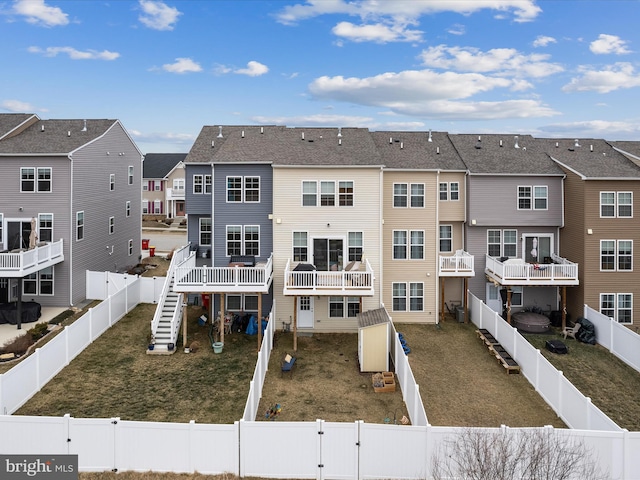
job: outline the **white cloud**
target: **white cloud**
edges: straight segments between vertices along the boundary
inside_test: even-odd
[[[164,64],[161,69],[171,73],[183,74],[188,73],[198,72],[202,71],[202,67],[196,62],[189,58],[176,58],[175,62],[171,64]]]
[[[624,88],[631,88],[640,86],[640,75],[636,73],[632,64],[627,62],[620,62],[615,64],[606,66],[601,70],[591,70],[586,67],[581,67],[582,75],[571,79],[570,83],[563,86],[562,91],[569,92],[594,91],[600,93],[608,93],[612,91]]]
[[[626,41],[622,40],[617,36],[604,34],[600,34],[597,40],[591,42],[590,47],[591,52],[595,54],[614,54],[619,55],[631,53],[631,52],[626,45]]]
[[[13,7],[13,11],[19,15],[25,16],[28,23],[49,27],[58,26],[63,26],[69,24],[68,15],[59,8],[46,5],[44,0],[15,0]]]
[[[423,51],[420,56],[425,66],[448,70],[462,71],[483,73],[494,72],[499,75],[504,75],[518,77],[531,77],[536,78],[548,76],[563,71],[562,67],[558,64],[548,62],[549,55],[543,54],[523,54],[514,49],[508,48],[498,48],[489,50],[485,52],[473,47],[449,47],[445,45],[439,45]]]
[[[534,40],[533,45],[535,47],[545,47],[552,43],[557,43],[557,41],[554,37],[540,35]]]
[[[371,117],[357,116],[331,115],[316,114],[314,115],[287,116],[254,116],[250,119],[258,124],[273,125],[285,125],[293,127],[298,126],[331,126],[354,127],[362,127],[364,128],[371,127],[373,120]]]
[[[72,47],[48,47],[44,49],[34,46],[28,48],[28,52],[36,54],[42,54],[48,57],[54,57],[60,54],[66,54],[71,60],[105,60],[109,61],[114,60],[120,57],[120,54],[116,52],[111,52],[105,49],[101,52],[91,49],[83,51],[78,50]]]
[[[4,100],[0,105],[2,109],[6,110],[10,112],[18,112],[22,113],[31,112],[35,111],[35,108],[31,104],[17,100]]]
[[[337,24],[332,30],[335,35],[355,42],[366,42],[370,41],[380,43],[395,42],[400,41],[407,42],[420,41],[422,37],[423,32],[416,30],[408,30],[405,25],[380,23],[365,25],[356,25],[350,22],[345,21]]]
[[[461,74],[453,72],[437,73],[430,70],[406,71],[398,73],[386,73],[367,78],[321,77],[313,81],[309,86],[310,93],[317,98],[346,102],[359,105],[383,107],[400,114],[416,116],[426,116],[450,119],[482,119],[534,117],[556,115],[555,111],[535,100],[512,100],[493,102],[481,102],[459,101],[477,94],[491,91],[497,89],[519,87],[519,83],[505,78],[487,76],[475,73],[467,73]]]
[[[170,7],[161,1],[149,0],[139,0],[139,5],[143,12],[139,17],[140,22],[149,28],[157,30],[173,30],[178,19],[182,14],[176,7]]]
[[[553,134],[557,137],[594,138],[621,139],[631,139],[636,140],[640,133],[640,127],[637,122],[595,120],[585,121],[560,123],[544,126],[539,128],[540,131]]]
[[[464,35],[466,32],[466,28],[464,25],[460,24],[454,24],[446,31],[449,33],[455,35]]]
[[[270,70],[267,66],[256,61],[249,61],[246,68],[238,69],[234,70],[234,73],[243,75],[252,76],[252,77],[256,76],[260,76],[265,74]]]

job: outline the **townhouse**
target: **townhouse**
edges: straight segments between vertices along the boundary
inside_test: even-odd
[[[85,300],[86,270],[121,271],[137,264],[140,258],[141,236],[141,190],[142,154],[119,121],[106,119],[44,120],[33,114],[0,114],[0,172],[4,183],[0,197],[0,302],[9,303],[30,300],[45,306],[70,306]]]
[[[185,203],[185,172],[184,161],[187,153],[149,153],[144,156],[143,165],[142,194],[142,213],[144,218],[165,219],[184,218],[186,214]]]
[[[569,259],[580,264],[579,285],[567,291],[567,307],[574,319],[581,316],[585,304],[607,315],[619,323],[631,326],[640,311],[638,300],[640,293],[640,284],[636,268],[640,259],[637,247],[640,241],[640,230],[634,207],[640,194],[640,166],[637,161],[640,150],[639,142],[614,142],[613,146],[601,139],[558,139],[554,140],[536,140],[543,143],[550,157],[563,171],[566,176],[564,186],[566,203],[565,225],[561,232],[560,247]]]

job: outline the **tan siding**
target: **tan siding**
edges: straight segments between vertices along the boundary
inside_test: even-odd
[[[459,200],[455,201],[439,201],[438,209],[439,209],[438,213],[441,223],[446,222],[463,222],[465,219],[465,213],[466,195],[465,193],[466,177],[464,173],[452,172],[448,172],[444,173],[440,173],[439,182],[445,182],[449,183],[454,182],[458,182],[459,186]],[[437,184],[435,188],[439,188]]]

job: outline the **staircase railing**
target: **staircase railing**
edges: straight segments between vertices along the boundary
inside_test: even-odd
[[[155,337],[167,296],[170,291],[170,287],[175,273],[175,269],[189,258],[190,243],[184,246],[174,251],[171,260],[166,276],[165,280],[154,316],[151,322],[151,334]],[[177,338],[177,331],[179,331],[181,315],[179,315],[182,309],[183,296],[181,293],[173,312],[171,327],[171,339],[170,343],[174,343]],[[177,322],[177,326],[173,325]]]

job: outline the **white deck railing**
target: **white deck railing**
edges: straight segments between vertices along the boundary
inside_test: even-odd
[[[486,264],[485,273],[502,285],[578,285],[578,264],[569,261],[561,257],[552,254],[553,263],[548,264],[528,263],[521,259],[508,259],[503,262],[496,258],[486,255]]]
[[[292,261],[288,260],[284,271],[284,295],[321,295],[344,296],[370,296],[374,294],[374,272],[368,260],[363,261],[364,270],[336,271],[297,271],[290,265]]]
[[[462,276],[466,276],[470,277],[475,276],[474,265],[474,256],[462,250],[457,250],[454,255],[446,256],[439,256],[439,276],[453,276],[457,277]]]
[[[0,253],[0,276],[7,277],[20,278],[61,262],[64,261],[63,246],[63,241],[61,238],[59,241],[41,244],[32,249],[26,250],[20,249],[15,251]]]

